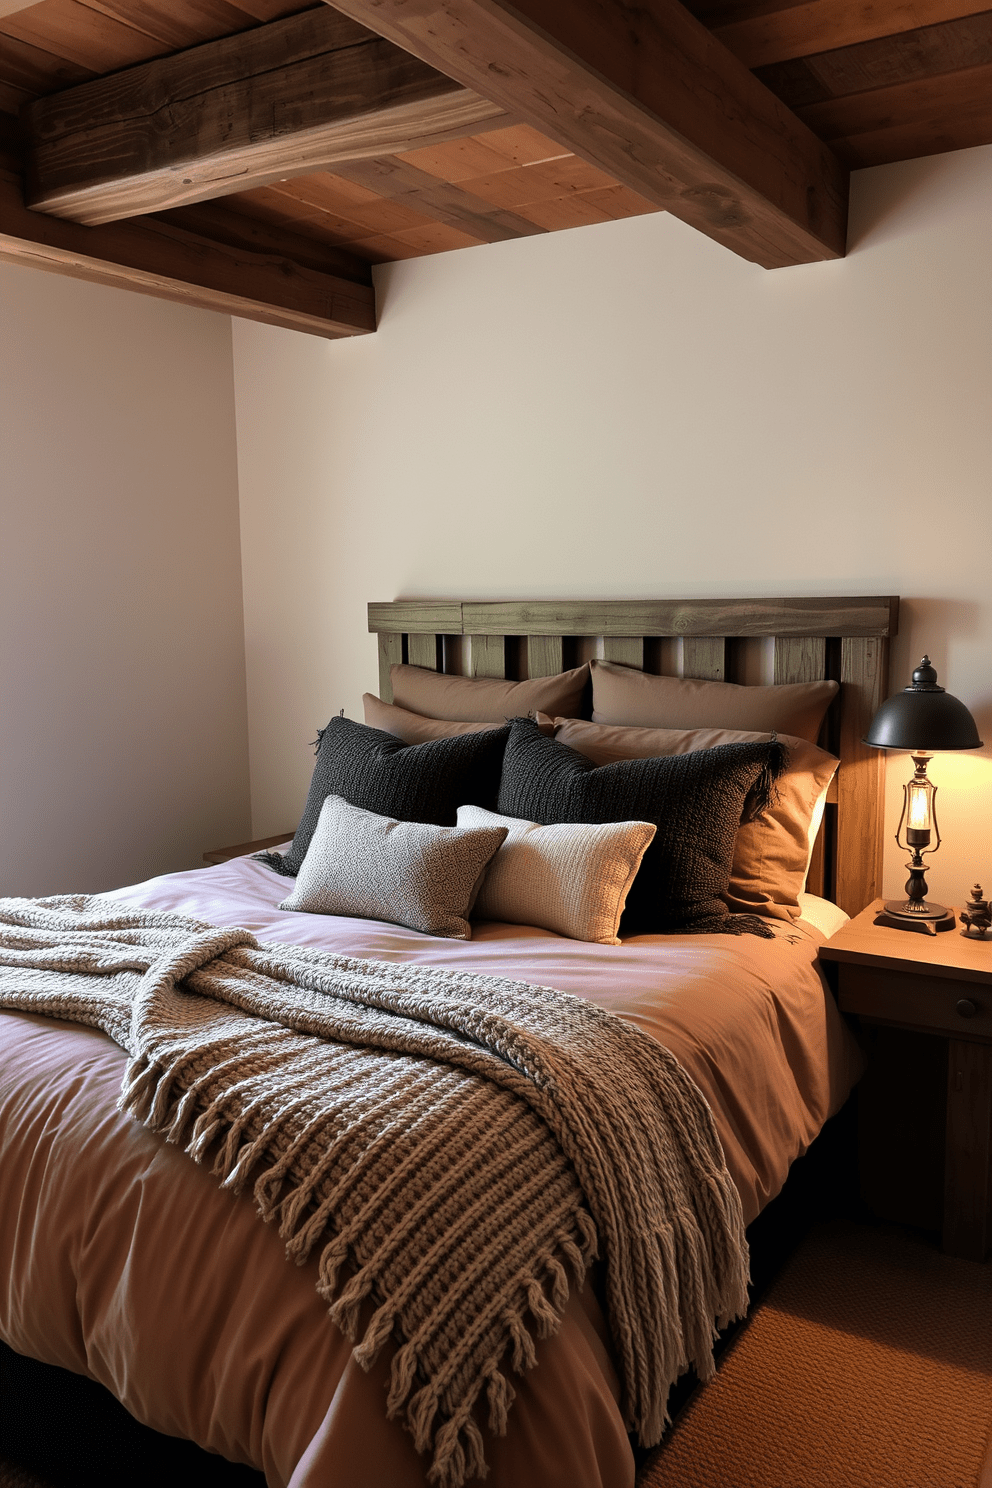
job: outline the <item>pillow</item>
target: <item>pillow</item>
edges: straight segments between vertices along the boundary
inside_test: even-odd
[[[475,806],[462,806],[458,812],[458,826],[503,826],[509,830],[506,840],[494,857],[474,908],[478,917],[545,928],[575,940],[618,945],[618,928],[628,894],[646,849],[657,832],[652,823],[542,824],[494,814]]]
[[[799,895],[804,886],[815,839],[820,826],[827,789],[840,761],[802,738],[778,736],[787,751],[786,765],[769,806],[756,820],[741,825],[736,837],[729,883],[724,898],[732,911],[757,913],[770,918],[791,919],[800,917]],[[555,738],[578,751],[598,766],[623,759],[669,756],[732,743],[768,740],[769,735],[744,731],[709,729],[684,731],[606,726],[579,720],[557,719]]]
[[[290,876],[297,874],[307,851],[324,802],[329,795],[338,795],[354,806],[399,820],[453,826],[460,803],[494,806],[498,790],[502,757],[509,727],[406,746],[400,739],[342,717],[334,717],[318,737],[317,757],[304,811],[288,854],[262,853],[257,856],[278,872]]]
[[[391,672],[394,704],[410,711],[436,719],[455,721],[486,721],[501,723],[508,718],[541,711],[551,716],[588,716],[588,708],[583,706],[589,677],[588,665],[555,675],[518,682],[501,679],[469,678],[407,665],[392,665]]]
[[[397,923],[427,934],[450,938],[471,939],[469,916],[487,865],[507,836],[506,826],[446,827],[398,820],[355,807],[337,795],[327,796],[291,895],[279,905],[280,909],[335,915],[347,915]]]
[[[619,724],[672,729],[716,728],[779,732],[816,742],[826,710],[839,688],[835,681],[759,686],[657,676],[607,661],[595,660],[591,663],[593,687],[593,721],[604,724]]]
[[[408,743],[419,743],[434,739],[453,737],[461,734],[486,731],[493,728],[493,721],[457,722],[426,717],[383,702],[376,696],[366,693],[363,697],[365,724],[391,734]],[[550,736],[554,730],[553,721],[541,713],[539,720],[543,731]]]
[[[545,823],[647,821],[658,827],[628,897],[622,932],[746,932],[768,937],[774,933],[765,921],[753,915],[732,915],[722,897],[727,889],[736,834],[748,795],[752,814],[768,805],[773,781],[782,772],[785,750],[778,742],[731,743],[718,748],[660,758],[626,760],[597,767],[577,751],[542,735],[531,721],[515,720],[510,726],[497,808],[500,813]]]

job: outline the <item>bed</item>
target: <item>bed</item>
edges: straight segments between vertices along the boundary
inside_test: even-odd
[[[838,922],[874,898],[880,867],[881,786],[878,757],[859,742],[887,687],[887,645],[898,618],[894,600],[844,600],[549,603],[404,602],[370,606],[369,627],[380,637],[380,698],[391,703],[392,666],[406,665],[480,678],[535,678],[565,673],[591,655],[651,674],[776,686],[833,679],[841,685],[820,737],[840,760],[796,915],[772,922],[768,936],[640,933],[612,945],[576,941],[541,927],[477,921],[470,940],[440,938],[378,920],[279,910],[288,881],[251,855],[119,889],[108,902],[249,929],[259,941],[317,947],[398,967],[441,968],[468,978],[496,976],[558,990],[605,1008],[669,1048],[706,1097],[747,1223],[779,1192],[791,1164],[844,1101],[860,1070],[859,1055],[816,969],[817,946]],[[0,1298],[0,1335],[14,1350],[101,1381],[140,1421],[263,1471],[272,1488],[411,1488],[426,1481],[428,1465],[399,1420],[385,1417],[390,1349],[364,1373],[315,1290],[316,1257],[292,1266],[273,1227],[259,1222],[249,1193],[226,1193],[208,1171],[115,1108],[127,1057],[102,1031],[22,1011],[0,1013],[0,1252],[7,1284]],[[635,1478],[601,1277],[581,1288],[572,1287],[557,1330],[537,1343],[537,1364],[518,1379],[505,1435],[485,1438],[491,1483],[620,1488]]]

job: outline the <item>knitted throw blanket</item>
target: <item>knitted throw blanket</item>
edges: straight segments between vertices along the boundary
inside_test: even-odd
[[[741,1210],[706,1100],[669,1052],[632,1025],[577,997],[513,981],[356,959],[288,945],[261,945],[244,929],[218,929],[179,915],[140,911],[94,895],[0,900],[0,1005],[90,1024],[107,1033],[130,1054],[119,1107],[211,1167],[225,1188],[251,1187],[261,1216],[278,1225],[289,1255],[299,1261],[319,1250],[319,1292],[365,1368],[390,1338],[396,1345],[386,1412],[404,1419],[419,1451],[431,1453],[430,1480],[449,1488],[486,1471],[480,1421],[502,1434],[514,1392],[508,1375],[534,1366],[534,1341],[556,1330],[569,1294],[569,1272],[578,1285],[597,1252],[603,1257],[605,1295],[628,1427],[648,1446],[664,1431],[668,1386],[691,1364],[703,1378],[711,1374],[714,1331],[746,1308],[747,1257]]]

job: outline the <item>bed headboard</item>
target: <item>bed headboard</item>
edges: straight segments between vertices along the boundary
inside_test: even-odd
[[[522,678],[553,675],[595,655],[657,674],[748,683],[837,679],[841,690],[826,719],[820,742],[841,760],[810,870],[809,887],[854,915],[881,892],[884,755],[860,742],[877,708],[887,695],[889,638],[898,631],[897,597],[823,598],[722,600],[512,601],[405,600],[369,604],[369,630],[378,635],[380,697],[391,702],[390,665],[401,662],[471,676]]]

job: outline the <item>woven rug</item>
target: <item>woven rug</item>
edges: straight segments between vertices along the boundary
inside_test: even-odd
[[[992,1262],[982,1265],[941,1255],[934,1246],[898,1231],[837,1222],[816,1228],[804,1241],[725,1355],[714,1380],[696,1392],[665,1441],[646,1462],[638,1477],[638,1488],[925,1488],[991,1488],[985,1461],[992,1424]]]

